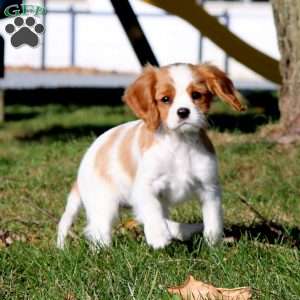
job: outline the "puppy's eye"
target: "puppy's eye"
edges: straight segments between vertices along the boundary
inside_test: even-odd
[[[162,99],[161,97],[161,102],[166,103],[166,104],[170,103],[170,97],[166,96],[165,95]]]
[[[201,98],[202,96],[202,94],[198,92],[194,91],[195,92],[192,92],[191,96],[193,100],[197,100]]]

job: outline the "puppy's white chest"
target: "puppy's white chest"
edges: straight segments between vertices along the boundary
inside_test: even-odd
[[[159,174],[153,182],[153,186],[154,190],[169,202],[173,202],[177,203],[183,200],[190,194],[195,183],[195,178],[193,175],[193,169],[191,165],[193,161],[191,157],[191,153],[185,149],[178,149],[178,150],[163,158],[161,162],[158,166],[160,166]]]
[[[168,186],[167,193],[168,200],[171,202],[179,202],[185,200],[190,194],[192,190],[192,188],[194,184],[192,175],[189,171],[182,170],[181,172],[179,171],[171,173],[169,178],[171,179]]]

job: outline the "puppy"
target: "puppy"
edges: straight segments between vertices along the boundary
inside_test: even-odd
[[[123,99],[139,119],[118,126],[109,130],[96,139],[84,155],[79,170],[77,179],[68,197],[66,208],[58,225],[57,247],[63,248],[68,231],[80,207],[84,207],[87,218],[86,236],[96,246],[110,246],[112,225],[118,214],[119,206],[128,205],[132,207],[138,221],[143,224],[147,243],[155,249],[162,248],[169,244],[173,238],[183,240],[190,238],[193,233],[203,230],[203,234],[209,245],[214,245],[221,240],[223,232],[223,215],[217,161],[215,150],[206,133],[207,122],[205,115],[209,109],[213,96],[216,95],[237,110],[242,112],[243,108],[235,94],[235,90],[231,81],[222,71],[211,65],[175,64],[158,68],[148,65],[137,79],[126,90]],[[190,198],[194,194],[202,202],[203,224],[181,224],[168,219],[169,206]]]

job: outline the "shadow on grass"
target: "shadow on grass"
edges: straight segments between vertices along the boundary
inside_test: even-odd
[[[244,224],[238,225],[233,225],[225,229],[225,237],[233,237],[236,241],[240,240],[244,236],[245,236],[262,243],[271,244],[286,244],[292,247],[296,247],[296,248],[300,249],[300,228],[294,227],[289,228],[277,223],[256,223],[249,226],[243,225]]]
[[[77,138],[94,135],[94,136],[98,136],[107,130],[114,126],[112,125],[103,125],[99,126],[95,125],[88,125],[65,127],[58,125],[56,125],[51,127],[34,132],[29,132],[21,136],[17,137],[18,140],[23,141],[47,141],[60,140],[65,141],[65,140]],[[258,116],[255,114],[236,115],[220,114],[213,114],[209,116],[209,120],[210,128],[214,128],[221,132],[227,131],[229,132],[238,131],[246,133],[252,133],[256,131],[258,127],[265,124],[269,122],[269,119],[265,116]]]
[[[40,115],[40,113],[38,112],[24,112],[16,113],[6,112],[5,115],[5,120],[6,122],[15,121],[19,121],[32,119]]]
[[[225,131],[229,132],[238,131],[245,133],[253,133],[261,126],[267,124],[271,120],[275,120],[274,118],[263,114],[258,115],[258,114],[251,113],[238,115],[224,114],[218,113],[220,114],[215,114],[209,115],[208,120],[210,128],[216,129],[221,132],[225,132]]]
[[[119,88],[40,88],[38,89],[31,89],[9,90],[5,91],[5,103],[8,105],[23,105],[25,104],[32,107],[37,106],[52,104],[66,105],[75,104],[78,106],[82,106],[84,107],[94,105],[104,105],[117,106],[122,104],[121,98],[125,89]]]
[[[112,127],[111,125],[96,126],[90,125],[69,127],[67,128],[59,125],[55,125],[55,126],[35,132],[33,132],[17,137],[18,140],[23,141],[55,141],[59,140],[61,141],[65,141],[82,137],[93,136],[93,135],[98,136],[100,135]]]
[[[122,104],[121,98],[124,90],[121,88],[50,88],[48,89],[22,90],[8,90],[5,94],[5,100],[7,105],[27,105],[32,107],[53,104],[61,105],[63,107],[67,107],[71,105],[76,105],[76,107],[101,106],[120,107]],[[279,112],[278,108],[277,97],[273,92],[267,91],[242,91],[249,103],[249,107],[255,108],[256,112],[251,111],[241,114],[236,114],[226,113],[221,110],[222,113],[211,113],[208,118],[210,126],[222,132],[226,131],[230,132],[235,131],[239,131],[245,133],[254,133],[259,127],[271,121],[279,120]],[[110,125],[96,126],[88,125],[69,127],[55,126],[29,133],[19,138],[19,140],[29,141],[52,140],[63,140],[91,135],[98,135],[102,133],[105,128],[110,128]],[[42,113],[30,112],[8,112],[6,115],[6,121],[13,121],[31,119]]]
[[[243,225],[244,224],[235,225],[225,228],[224,233],[227,240],[227,244],[230,245],[246,237],[249,239],[261,244],[263,246],[270,247],[274,246],[275,247],[279,245],[284,246],[300,249],[300,228],[294,227],[289,228],[277,223],[256,223],[249,226]],[[177,242],[185,244],[189,252],[192,253],[195,251],[195,245],[194,240],[190,240],[185,242]]]

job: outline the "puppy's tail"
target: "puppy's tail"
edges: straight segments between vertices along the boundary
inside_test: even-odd
[[[77,183],[74,183],[73,187],[67,198],[67,205],[58,225],[57,246],[58,248],[63,249],[65,243],[65,239],[72,224],[78,213],[80,208],[81,208],[82,204],[78,187]]]

